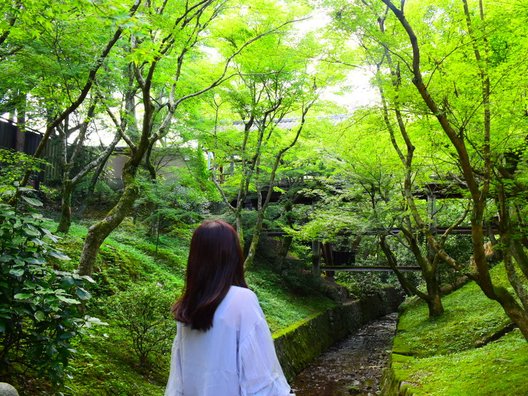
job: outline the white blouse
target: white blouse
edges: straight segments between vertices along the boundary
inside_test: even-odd
[[[173,396],[177,395],[192,396],[282,396],[290,395],[290,388],[285,378],[275,351],[271,334],[256,296],[250,289],[232,286],[214,314],[212,328],[207,331],[192,330],[188,325],[177,322],[177,334],[173,342],[170,373],[165,396]]]

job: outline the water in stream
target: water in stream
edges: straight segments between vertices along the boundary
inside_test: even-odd
[[[393,313],[366,325],[348,338],[332,347],[318,358],[307,368],[299,374],[291,385],[297,396],[314,396],[375,395],[380,394],[380,384],[382,373],[388,362],[388,358],[396,326],[397,314]]]

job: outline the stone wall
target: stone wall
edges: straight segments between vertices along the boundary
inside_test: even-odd
[[[315,358],[336,342],[343,339],[363,325],[370,321],[395,311],[403,300],[403,296],[396,290],[392,288],[387,288],[374,295],[361,300],[341,305],[314,316],[274,334],[276,351],[286,377],[291,379],[311,362]]]
[[[412,396],[413,394],[405,382],[396,377],[395,373],[392,367],[392,356],[390,357],[389,366],[385,369],[381,384],[381,395],[386,396]]]

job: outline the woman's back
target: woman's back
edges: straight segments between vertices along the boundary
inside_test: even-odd
[[[290,390],[276,356],[270,332],[255,294],[247,288],[231,286],[227,294],[215,311],[212,328],[206,331],[194,330],[189,326],[178,322],[178,332],[173,345],[170,377],[165,395],[206,396],[266,395],[273,396],[288,395]]]
[[[272,337],[255,294],[248,289],[244,276],[243,255],[238,236],[234,228],[223,220],[209,220],[202,223],[193,233],[189,251],[184,292],[173,307],[173,313],[178,323],[178,329],[172,349],[171,370],[165,396],[183,395],[188,396],[287,396],[290,390],[275,353]]]

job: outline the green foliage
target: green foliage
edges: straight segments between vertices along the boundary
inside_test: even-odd
[[[118,196],[118,192],[115,186],[112,187],[109,176],[104,172],[97,180],[92,192],[88,191],[92,181],[90,177],[81,178],[81,181],[76,184],[73,195],[74,200],[100,208],[102,205],[105,209],[107,207],[117,200]],[[83,201],[88,200],[88,203]]]
[[[4,77],[0,83],[1,109],[2,113],[15,109],[25,111],[26,119],[31,121],[36,118],[47,119],[54,116],[63,108],[68,106],[79,93],[90,70],[113,33],[116,23],[123,23],[127,18],[128,2],[120,3],[110,0],[104,0],[94,4],[76,0],[66,4],[55,2],[45,2],[30,0],[23,4],[9,1],[5,4],[17,5],[16,19],[0,49],[0,71]],[[24,100],[28,93],[33,97],[31,101]]]
[[[378,293],[381,290],[385,287],[390,284],[394,286],[397,282],[392,275],[369,273],[361,273],[337,272],[334,279],[340,284],[346,287],[352,298],[358,299]]]
[[[155,160],[159,167],[157,171],[158,179],[154,182],[147,178],[140,178],[139,182],[142,189],[142,194],[135,204],[136,217],[148,227],[149,234],[153,235],[166,234],[182,237],[187,237],[194,226],[201,221],[211,202],[217,199],[217,191],[210,180],[203,152],[200,148],[194,149],[167,147],[155,151]]]
[[[44,184],[40,184],[40,191],[43,195],[44,196],[46,201],[59,202],[61,197],[62,192],[60,188],[54,187],[50,187]]]
[[[0,305],[0,372],[4,376],[26,367],[39,375],[47,377],[53,384],[58,385],[63,381],[66,367],[74,352],[72,341],[80,332],[83,327],[94,319],[82,315],[81,304],[92,296],[84,287],[84,283],[92,279],[71,273],[54,270],[48,263],[48,259],[68,260],[68,257],[54,247],[58,240],[42,223],[41,216],[34,213],[25,214],[16,212],[11,206],[0,203]]]
[[[452,235],[447,238],[444,248],[447,253],[463,266],[469,269],[471,260],[472,246],[471,236],[467,235]],[[451,284],[460,276],[460,272],[456,271],[445,263],[441,262],[440,261],[438,269],[439,277],[443,285],[444,284]]]
[[[23,153],[0,148],[0,200],[6,200],[13,196],[17,190],[18,182],[25,173],[26,172],[40,172],[46,163],[44,160],[38,159]]]
[[[139,284],[131,287],[111,297],[108,307],[108,314],[127,335],[135,353],[139,359],[139,366],[143,369],[148,369],[151,363],[148,358],[162,354],[169,354],[172,340],[176,332],[176,323],[170,315],[170,308],[174,300],[174,293],[163,288],[161,284]]]

